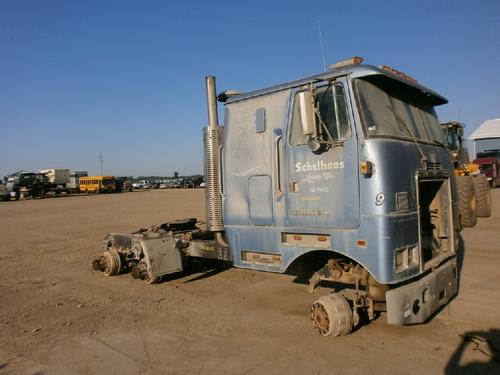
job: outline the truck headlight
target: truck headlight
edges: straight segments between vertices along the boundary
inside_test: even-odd
[[[402,272],[408,269],[416,266],[419,264],[418,249],[418,244],[408,246],[398,249],[396,249],[395,254],[395,272],[398,273]]]

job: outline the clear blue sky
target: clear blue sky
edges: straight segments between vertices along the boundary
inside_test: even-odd
[[[120,175],[171,175],[175,171],[185,174],[202,173],[202,127],[207,123],[203,76],[211,73],[217,76],[218,90],[228,89],[251,90],[317,73],[322,69],[317,23],[320,17],[327,64],[355,55],[363,56],[368,64],[390,65],[411,75],[448,98],[450,103],[438,109],[441,121],[458,119],[468,124],[467,135],[486,119],[500,117],[500,0],[452,1],[263,1],[227,2],[205,1],[47,1],[0,0],[0,176],[20,169],[31,170],[55,167],[99,173],[98,153],[103,151],[105,173]]]

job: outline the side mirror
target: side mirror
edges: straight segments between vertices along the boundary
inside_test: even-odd
[[[461,127],[457,127],[457,130],[456,131],[458,136],[461,137],[464,135],[464,129]]]
[[[306,90],[298,93],[299,107],[303,133],[307,141],[308,146],[312,151],[316,151],[320,148],[320,144],[317,140],[317,131],[315,109],[314,110],[315,101],[315,97],[312,90]]]

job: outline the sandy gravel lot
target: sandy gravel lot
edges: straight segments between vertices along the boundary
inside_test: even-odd
[[[323,338],[312,329],[308,313],[311,304],[325,289],[309,295],[304,284],[293,283],[294,277],[229,268],[194,274],[156,285],[146,285],[126,275],[110,278],[91,270],[91,260],[100,253],[101,241],[105,233],[112,231],[129,232],[171,219],[190,217],[204,218],[204,199],[202,190],[166,190],[0,203],[0,374],[326,374],[346,373],[387,374],[500,374],[500,188],[493,192],[494,211],[491,218],[480,219],[476,228],[464,230],[465,252],[460,295],[428,324],[406,327],[386,326],[384,315],[345,338]]]

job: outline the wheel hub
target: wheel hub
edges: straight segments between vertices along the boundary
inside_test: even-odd
[[[314,303],[311,310],[311,318],[313,325],[320,334],[324,335],[328,333],[330,322],[327,311],[322,304],[318,303]]]

